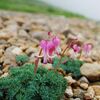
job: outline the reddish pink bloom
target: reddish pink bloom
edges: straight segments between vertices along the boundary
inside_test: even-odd
[[[93,47],[91,43],[86,43],[88,44],[84,44],[83,47],[83,52],[84,52],[86,56],[88,56],[90,52]]]
[[[48,51],[48,53],[50,56],[54,53],[55,49],[55,45],[54,45],[53,41],[49,41],[47,45]]]
[[[53,43],[55,47],[55,52],[58,56],[60,54],[61,50],[59,44],[60,46],[60,39],[58,37],[54,37],[52,40]]]
[[[71,58],[76,59],[77,55],[77,53],[79,53],[81,49],[81,47],[77,44],[73,44],[71,47],[73,51],[72,55],[71,53]]]
[[[43,55],[44,59],[43,63],[47,63],[47,60],[52,58],[54,54],[55,54],[59,53],[58,49],[60,44],[60,39],[57,37],[55,37],[49,41],[45,40],[42,40],[40,44],[41,47],[43,51]]]
[[[79,53],[81,49],[81,47],[76,44],[75,43],[72,47],[72,48],[75,53]]]

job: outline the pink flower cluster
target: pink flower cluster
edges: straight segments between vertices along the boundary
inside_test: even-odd
[[[85,44],[84,44],[81,46],[80,46],[77,44],[75,44],[71,47],[75,53],[79,53],[81,51],[84,53],[85,57],[88,57],[89,54],[92,49],[93,46],[91,45],[93,44],[87,43]]]
[[[61,51],[60,46],[60,40],[56,35],[55,37],[52,33],[51,35],[51,32],[48,32],[48,37],[49,35],[50,40],[42,40],[40,43],[40,47],[42,48],[43,56],[43,63],[46,64],[48,62],[52,63],[52,58],[53,58],[57,55],[59,55]],[[88,57],[90,52],[92,48],[92,44],[88,43],[82,44],[79,42],[77,37],[71,41],[68,45],[69,45],[67,48],[72,49],[74,53],[71,55],[73,59],[74,58],[76,57],[76,54],[81,53],[79,54],[83,53],[85,57]],[[67,50],[66,48],[65,50],[63,50],[63,53]]]
[[[49,61],[47,60],[51,61],[55,54],[58,55],[60,52],[60,46],[59,48],[60,43],[60,39],[56,36],[55,36],[50,39],[52,40],[42,40],[40,43],[41,49],[42,47],[43,55],[43,63],[45,64]],[[50,34],[50,33],[49,32],[49,34]]]

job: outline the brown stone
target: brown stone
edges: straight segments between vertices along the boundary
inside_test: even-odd
[[[80,83],[80,87],[83,89],[88,89],[88,84],[86,83]]]
[[[94,89],[95,93],[96,96],[100,96],[100,85],[93,85],[92,88]]]
[[[86,76],[90,81],[95,81],[100,80],[100,64],[96,63],[91,63],[93,64],[87,63],[83,64],[83,65],[80,69],[82,75]]]
[[[87,100],[92,100],[94,98],[95,94],[95,93],[94,89],[90,86],[87,91],[84,95],[84,99]]]
[[[1,31],[0,34],[0,39],[2,39],[6,40],[10,38],[10,36],[6,33],[8,32],[5,32]]]
[[[0,49],[0,57],[2,57],[4,52],[4,50],[2,49]]]

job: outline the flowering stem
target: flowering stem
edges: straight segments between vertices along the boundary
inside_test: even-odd
[[[67,53],[68,52],[72,43],[74,43],[74,41],[71,41],[66,47],[63,51],[61,55],[60,61],[59,61],[58,65],[60,65],[63,57],[67,49]],[[58,67],[57,65],[56,69]]]
[[[66,46],[66,47],[63,51],[61,55],[62,57],[66,51],[67,50],[69,46]]]
[[[39,57],[37,57],[35,61],[34,73],[36,74],[36,73],[38,66],[39,61]],[[40,49],[39,56],[41,55],[42,51],[42,49]]]
[[[69,45],[67,45],[65,49],[63,51],[61,55],[60,61],[59,61],[58,65],[62,64],[61,63],[61,59],[62,61],[63,56],[67,49],[69,50],[68,47],[69,49]],[[57,65],[56,69],[58,67]]]
[[[82,49],[78,58],[80,59],[82,56]]]

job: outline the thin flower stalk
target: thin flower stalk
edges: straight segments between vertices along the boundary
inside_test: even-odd
[[[39,61],[39,57],[36,57],[34,70],[34,73],[36,73],[38,66]],[[42,51],[42,49],[40,49],[39,56],[41,55]]]
[[[60,65],[63,57],[66,51],[68,52],[69,51],[71,46],[76,40],[77,39],[73,40],[67,45],[66,46],[62,53],[61,52],[61,57],[59,62],[58,65]],[[65,63],[67,61],[62,62]],[[58,67],[57,65],[56,69]]]

